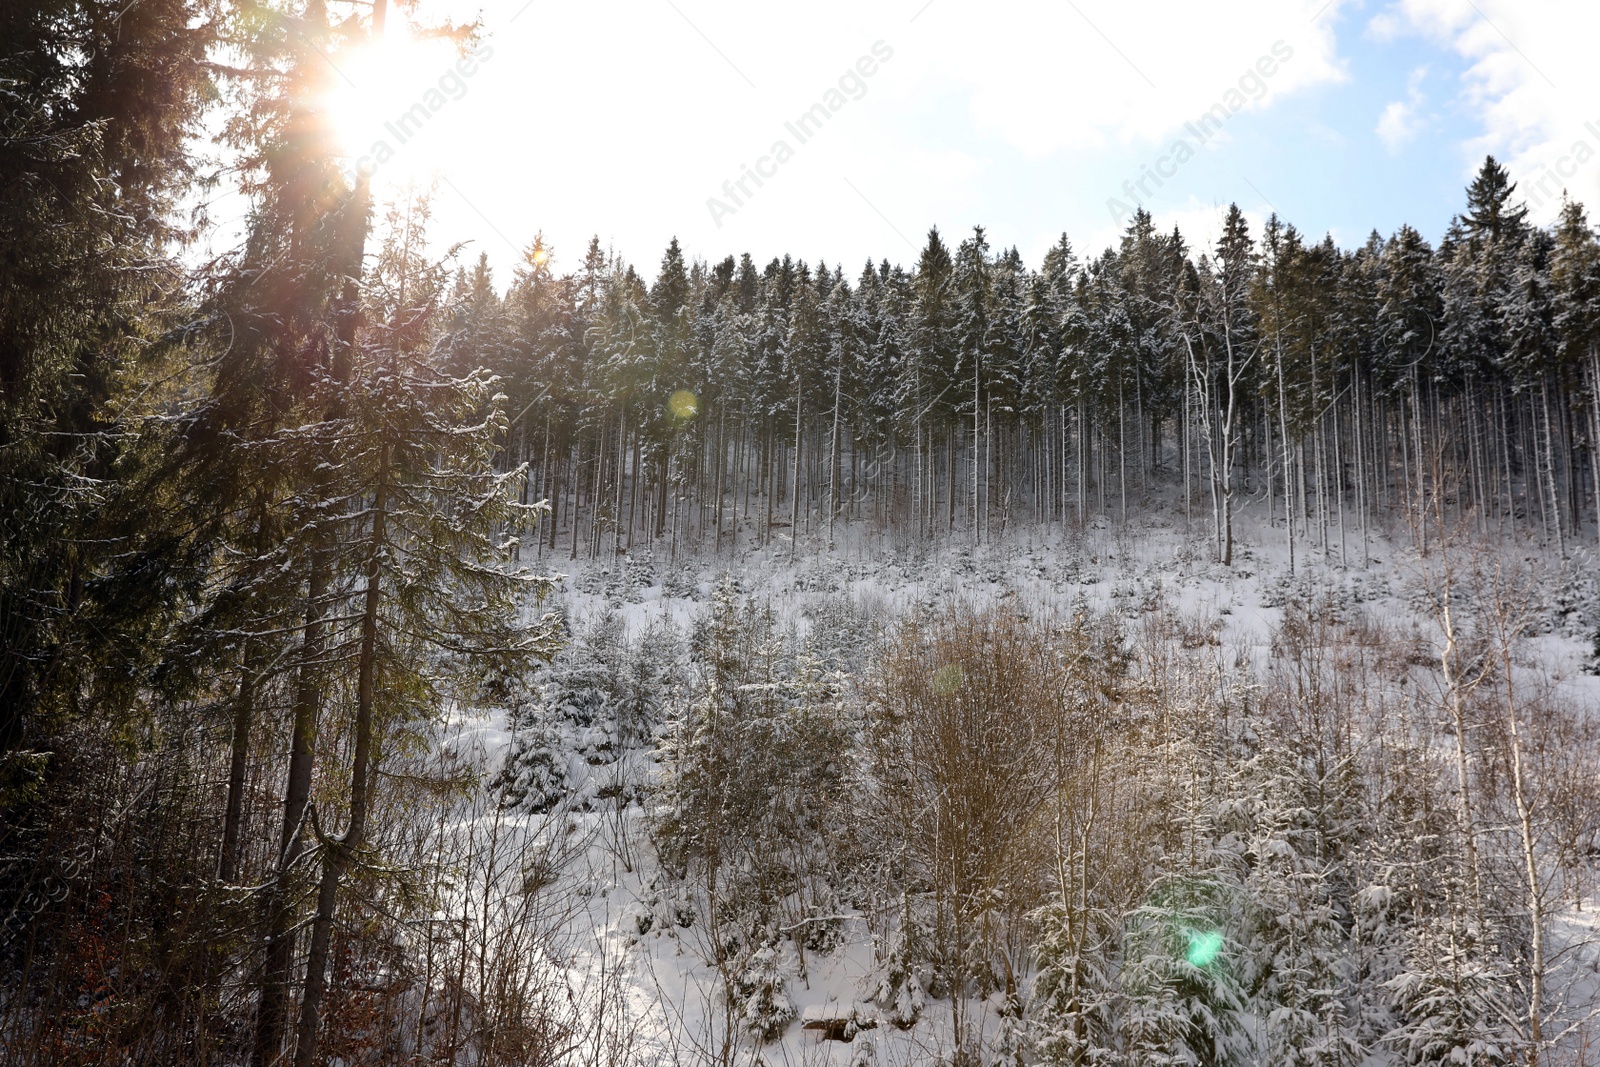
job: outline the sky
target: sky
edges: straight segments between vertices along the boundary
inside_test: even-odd
[[[1082,254],[1111,245],[1136,204],[1151,210],[1162,230],[1178,225],[1194,248],[1212,243],[1225,207],[1236,201],[1256,226],[1274,211],[1316,239],[1327,233],[1347,247],[1409,223],[1435,242],[1463,204],[1463,189],[1489,152],[1507,163],[1538,220],[1553,218],[1562,192],[1600,206],[1600,68],[1590,52],[1600,35],[1600,5],[1583,0],[1215,0],[1195,2],[956,0],[786,4],[697,1],[419,0],[413,19],[480,19],[480,50],[464,63],[443,47],[408,42],[399,17],[379,53],[341,59],[337,102],[352,156],[383,156],[373,174],[379,198],[395,196],[407,182],[434,183],[434,241],[468,241],[463,257],[487,253],[502,285],[539,232],[561,272],[577,269],[591,235],[651,277],[670,238],[706,262],[748,251],[759,264],[784,253],[858,270],[870,257],[910,264],[934,224],[953,243],[981,224],[995,250],[1015,245],[1031,265],[1065,232]]]

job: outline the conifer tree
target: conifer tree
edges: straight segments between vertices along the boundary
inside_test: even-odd
[[[524,598],[541,596],[548,582],[509,565],[509,550],[531,513],[519,500],[524,468],[497,473],[494,462],[509,421],[492,375],[481,369],[456,379],[443,369],[445,353],[433,350],[429,327],[443,296],[444,275],[421,255],[424,212],[409,212],[384,247],[369,292],[370,320],[345,381],[326,377],[319,387],[337,392],[318,408],[339,414],[293,430],[337,472],[331,489],[345,506],[325,519],[330,587],[339,591],[341,625],[330,644],[333,673],[349,680],[335,691],[350,696],[335,706],[335,721],[349,724],[351,750],[344,829],[335,833],[335,811],[316,805],[308,814],[321,862],[293,1062],[308,1067],[317,1062],[321,1010],[342,886],[352,868],[376,869],[382,863],[369,844],[369,819],[383,755],[421,722],[433,718],[463,683],[450,676],[523,671],[553,650],[549,628],[519,622]]]

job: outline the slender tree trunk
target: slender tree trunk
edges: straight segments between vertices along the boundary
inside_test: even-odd
[[[547,414],[540,468],[541,498],[548,502],[550,509],[545,520],[552,526],[549,541],[550,551],[554,551],[554,528],[556,524],[556,496],[553,481],[556,472],[552,469],[551,452],[551,416],[547,406]],[[536,542],[542,551],[546,539],[543,535],[543,530],[536,529]]]
[[[1562,517],[1562,508],[1555,478],[1554,440],[1550,410],[1548,380],[1548,376],[1541,382],[1540,393],[1544,439],[1544,456],[1543,473],[1546,480],[1550,502],[1549,516],[1553,523],[1558,554],[1565,560],[1566,554]]]
[[[1356,501],[1358,510],[1362,543],[1362,567],[1366,566],[1370,559],[1370,548],[1368,521],[1369,504],[1367,486],[1366,447],[1363,431],[1363,420],[1362,416],[1363,400],[1360,384],[1359,364],[1352,359],[1352,387],[1354,467],[1356,478]]]
[[[253,642],[247,641],[241,658],[240,677],[232,729],[229,775],[218,875],[222,883],[233,883],[237,877],[244,790],[248,758],[250,735],[254,719],[257,672]]]
[[[1286,539],[1290,574],[1295,574],[1295,536],[1294,495],[1291,477],[1293,466],[1292,442],[1288,431],[1287,416],[1287,398],[1284,371],[1284,353],[1280,342],[1275,346],[1276,356],[1277,402],[1280,437],[1283,451],[1284,492],[1286,523]]]
[[[796,557],[797,543],[800,535],[799,522],[799,509],[800,469],[802,462],[802,409],[803,399],[800,380],[797,376],[796,383],[796,402],[794,458],[792,475],[793,479],[793,490],[791,496],[790,550],[789,557],[791,564]]]
[[[1512,791],[1517,817],[1528,903],[1529,932],[1528,987],[1528,1010],[1529,1044],[1527,1054],[1527,1067],[1540,1067],[1544,1042],[1542,1030],[1545,969],[1544,936],[1545,932],[1544,891],[1531,805],[1528,796],[1513,674],[1509,634],[1503,632],[1500,637],[1507,731],[1511,761]]]
[[[829,516],[827,528],[828,551],[833,552],[835,521],[841,505],[840,491],[841,473],[840,448],[840,427],[842,384],[842,363],[836,368],[835,381],[835,399],[830,436],[829,479]]]
[[[778,485],[777,431],[775,426],[769,423],[766,428],[763,446],[765,451],[764,470],[765,520],[763,542],[770,547]]]
[[[633,550],[635,531],[640,523],[639,509],[642,497],[641,476],[641,449],[640,436],[636,428],[632,438],[631,455],[631,465],[629,471],[628,516],[626,551],[631,554]]]
[[[1118,381],[1118,458],[1120,522],[1125,527],[1127,523],[1127,484],[1125,423],[1126,419],[1126,405],[1124,397],[1124,382],[1119,374]]]
[[[612,523],[613,527],[612,554],[613,559],[622,552],[623,493],[626,471],[626,401],[620,409],[614,474],[615,484]]]
[[[1077,403],[1076,426],[1078,467],[1077,474],[1077,501],[1078,521],[1081,526],[1085,522],[1087,503],[1086,486],[1088,467],[1088,459],[1086,454],[1087,438],[1085,430],[1086,415],[1084,398],[1080,396]]]
[[[1344,465],[1338,402],[1336,397],[1332,410],[1333,424],[1333,444],[1334,458],[1332,474],[1333,494],[1333,502],[1336,509],[1340,551],[1340,561],[1342,566],[1348,566],[1344,497]]]
[[[1591,425],[1589,448],[1589,462],[1594,491],[1594,501],[1596,516],[1596,538],[1600,541],[1600,345],[1591,344],[1589,350],[1589,361],[1590,390],[1589,405]]]
[[[313,549],[297,681],[292,704],[291,749],[276,870],[264,898],[267,928],[253,1063],[256,1067],[271,1067],[279,1058],[288,1024],[289,986],[295,947],[294,909],[289,899],[292,871],[304,847],[304,821],[310,796],[318,714],[321,706],[326,603],[329,561],[326,548],[319,546]]]
[[[387,535],[388,486],[390,475],[389,451],[385,445],[380,455],[367,555],[363,609],[357,664],[357,686],[349,805],[350,813],[347,828],[337,840],[325,840],[323,871],[312,929],[305,984],[302,995],[295,1067],[314,1067],[338,886],[353,854],[363,846],[370,791],[369,778],[376,690],[377,649],[381,570]]]
[[[590,502],[589,535],[586,540],[590,560],[600,557],[603,534],[603,513],[609,495],[605,491],[604,479],[607,456],[607,422],[604,418],[599,420],[594,460],[595,467]]]
[[[581,470],[582,458],[582,438],[580,434],[575,440],[571,464],[570,478],[573,498],[572,505],[570,509],[572,525],[571,533],[570,560],[576,561],[578,557],[579,525],[583,501],[582,494],[584,481]]]
[[[947,464],[947,485],[946,518],[947,534],[953,534],[957,481],[958,431],[954,421],[951,422],[948,433]]]
[[[974,370],[973,451],[972,494],[973,543],[978,544],[980,539],[981,506],[980,495],[980,454],[982,441],[980,421],[982,411],[980,397],[981,373],[981,364],[975,360]]]
[[[1468,877],[1472,888],[1474,916],[1481,929],[1483,914],[1483,892],[1481,867],[1478,856],[1467,749],[1466,684],[1459,672],[1459,647],[1451,609],[1452,580],[1448,559],[1444,559],[1443,595],[1440,604],[1441,619],[1446,641],[1440,658],[1454,734],[1457,781],[1458,809],[1462,825]],[[1442,523],[1443,517],[1443,503],[1435,505]]]

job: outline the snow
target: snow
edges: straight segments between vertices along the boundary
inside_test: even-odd
[[[924,545],[862,527],[839,526],[832,553],[813,539],[792,550],[787,541],[743,545],[736,555],[706,552],[575,561],[525,545],[524,563],[561,576],[554,598],[530,611],[558,610],[578,632],[610,614],[631,643],[650,633],[690,634],[717,582],[730,578],[746,596],[771,606],[781,626],[802,641],[814,634],[816,618],[848,608],[871,631],[918,607],[959,600],[1010,603],[1025,612],[1066,616],[1077,610],[1112,611],[1135,623],[1156,615],[1183,621],[1186,637],[1265,666],[1288,597],[1310,598],[1347,619],[1361,618],[1432,650],[1438,637],[1420,592],[1426,571],[1404,534],[1373,533],[1364,565],[1343,563],[1298,544],[1299,567],[1291,574],[1282,529],[1269,527],[1247,508],[1240,516],[1233,568],[1212,563],[1210,530],[1199,513],[1186,525],[1179,507],[1166,516],[1120,527],[1098,518],[1083,528],[1015,528],[995,543],[971,545],[961,529]],[[566,755],[567,797],[547,814],[509,814],[529,840],[549,836],[558,825],[567,840],[584,843],[564,855],[558,890],[577,902],[551,941],[568,989],[597,1012],[608,1002],[622,1009],[595,1027],[642,1065],[706,1062],[731,1047],[731,1064],[928,1064],[950,1051],[949,1011],[931,998],[915,1024],[900,1030],[872,998],[882,974],[883,933],[858,914],[842,919],[840,947],[801,958],[790,941],[773,964],[784,976],[794,1018],[774,1041],[761,1043],[731,1027],[706,932],[654,860],[643,794],[619,783],[646,783],[656,773],[647,742],[629,747],[597,726],[567,724],[554,742]],[[1600,709],[1600,688],[1589,640],[1600,623],[1593,549],[1580,547],[1566,563],[1533,546],[1508,546],[1532,561],[1536,600],[1543,608],[1521,666]],[[492,765],[512,749],[516,732],[502,708],[460,713],[456,743],[474,745]],[[1562,918],[1559,938],[1582,944],[1563,965],[1600,972],[1596,905]],[[991,1035],[1001,1026],[999,999],[971,1006]],[[858,658],[865,644],[832,652]],[[1600,977],[1584,986],[1593,997]]]

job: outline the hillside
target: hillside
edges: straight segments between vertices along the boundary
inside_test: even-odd
[[[1084,876],[1111,943],[1077,967],[1100,982],[1090,1035],[1124,1047],[1141,1033],[1183,1034],[1196,1012],[1232,1012],[1231,1039],[1252,1062],[1277,1062],[1285,1049],[1338,1048],[1374,1063],[1406,1062],[1405,1050],[1425,1041],[1483,1050],[1516,1042],[1508,1012],[1525,959],[1495,932],[1474,947],[1463,886],[1438,880],[1448,848],[1395,810],[1398,760],[1412,801],[1451,810],[1453,741],[1437,594],[1444,565],[1464,589],[1495,567],[1521,567],[1511,657],[1518,721],[1541,777],[1595,766],[1592,739],[1550,764],[1551,718],[1566,719],[1562,745],[1593,737],[1600,696],[1593,652],[1600,604],[1587,551],[1565,563],[1540,549],[1451,545],[1423,559],[1405,537],[1378,536],[1367,568],[1303,562],[1291,575],[1283,541],[1247,512],[1233,569],[1207,561],[1207,540],[1173,517],[1124,530],[1106,522],[1057,534],[1021,533],[998,545],[907,548],[862,527],[836,530],[836,551],[749,548],[742,555],[579,564],[551,598],[573,639],[525,703],[457,723],[487,766],[502,767],[515,814],[496,814],[514,847],[542,857],[558,837],[560,860],[535,893],[552,968],[529,979],[575,992],[574,1027],[614,1062],[921,1063],[950,1060],[960,1026],[967,1055],[989,1059],[1066,1040],[1058,957],[1078,901],[1051,903],[1059,853],[1026,830],[1083,783],[1057,779],[1028,806],[998,816],[1019,832],[1017,863],[1038,879],[1027,899],[984,905],[986,949],[1015,965],[1014,983],[969,974],[959,997],[935,957],[911,958],[906,871],[887,880],[878,854],[907,844],[870,813],[883,773],[871,766],[874,675],[897,628],[956,606],[1114,632],[1145,692],[1104,708],[1112,716],[1151,698],[1169,736],[1157,748],[1184,765],[1151,772],[1128,737],[1113,766],[1142,779],[1142,802],[1162,804],[1179,840],[1207,857],[1144,856],[1145,870]],[[704,642],[716,619],[753,604],[771,624],[757,624],[777,645],[755,690],[792,686],[776,717],[799,715],[808,694],[855,725],[833,736],[851,770],[811,763],[777,767],[776,795],[841,819],[832,830],[785,825],[799,847],[837,853],[824,864],[785,869],[788,891],[728,920],[707,856],[661,858],[681,796],[695,714],[715,673]],[[1543,871],[1547,995],[1567,1007],[1545,1020],[1556,1055],[1580,1055],[1596,996],[1592,884],[1585,861]],[[1165,923],[1216,922],[1223,938],[1218,958],[1199,969],[1215,986],[1174,985],[1155,996],[1132,979],[1172,942],[1131,943],[1153,911]],[[1579,796],[1529,775],[1528,796],[1541,849],[1564,837],[1586,854],[1599,810],[1556,812]],[[1454,927],[1474,965],[1504,976],[1451,1007],[1411,992],[1460,962],[1438,946]],[[1501,922],[1516,909],[1515,835],[1497,826],[1477,842]],[[1483,588],[1455,594],[1458,640],[1490,641]],[[721,878],[736,886],[741,867],[773,862],[738,836],[713,853]],[[1234,899],[1161,900],[1172,878],[1225,885]],[[1471,697],[1470,728],[1492,730],[1496,698]],[[1505,753],[1474,745],[1470,758],[1487,782]],[[1082,859],[1086,869],[1131,860],[1125,847]],[[830,682],[798,684],[806,653]],[[1025,754],[998,748],[1008,774],[1025,773]],[[1101,782],[1097,802],[1114,811],[1118,786]],[[1406,855],[1418,847],[1436,857],[1423,872]],[[1158,794],[1188,779],[1186,803]],[[1079,790],[1064,817],[1083,820]]]

